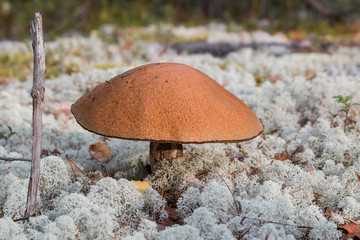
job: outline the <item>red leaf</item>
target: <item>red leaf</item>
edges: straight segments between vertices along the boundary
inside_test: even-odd
[[[343,225],[338,227],[338,228],[346,233],[346,234],[343,239],[344,240],[352,239],[355,240],[360,240],[360,232],[359,225],[355,224],[350,224],[346,225]]]
[[[287,151],[284,151],[280,154],[275,155],[274,159],[277,160],[284,161],[288,160],[292,161],[295,159],[291,157]]]

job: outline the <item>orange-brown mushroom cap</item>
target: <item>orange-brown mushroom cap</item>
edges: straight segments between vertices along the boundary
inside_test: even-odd
[[[142,66],[132,69],[101,84],[80,98],[72,105],[71,110],[77,121],[82,127],[90,131],[105,136],[133,140],[143,140],[157,142],[190,143],[221,142],[237,142],[249,140],[259,135],[264,129],[262,122],[255,115],[248,106],[208,76],[195,68],[183,64],[173,63],[156,63]]]

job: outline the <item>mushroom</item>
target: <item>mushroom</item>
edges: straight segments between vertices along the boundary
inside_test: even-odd
[[[91,91],[79,98],[71,107],[71,111],[80,125],[87,130],[104,136],[130,140],[150,141],[150,163],[152,170],[157,160],[172,159],[182,156],[183,152],[182,143],[217,143],[246,141],[254,138],[263,132],[264,128],[262,122],[255,115],[246,104],[225,89],[213,79],[200,71],[187,65],[175,63],[155,63],[136,67],[97,86]]]

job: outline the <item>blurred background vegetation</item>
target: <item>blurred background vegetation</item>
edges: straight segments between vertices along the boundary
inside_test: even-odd
[[[358,24],[360,17],[360,0],[354,0],[90,0],[86,1],[82,0],[65,1],[61,0],[0,0],[0,39],[21,39],[28,38],[29,22],[33,19],[35,11],[40,11],[43,16],[44,31],[48,40],[64,34],[70,34],[74,32],[87,33],[104,24],[114,24],[121,27],[129,27],[146,26],[152,24],[168,23],[175,25],[196,25],[205,24],[215,21],[231,25],[235,23],[240,24],[247,30],[260,29],[272,32],[279,31],[293,31],[297,29],[310,32],[343,34],[359,30]]]

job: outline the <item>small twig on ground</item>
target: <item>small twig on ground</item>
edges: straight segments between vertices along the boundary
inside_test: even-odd
[[[108,234],[107,236],[111,237],[111,238],[115,240],[117,239],[113,236]]]
[[[266,235],[265,240],[268,240],[270,235],[272,231],[273,230],[269,230]]]
[[[0,160],[9,161],[31,161],[31,159],[23,158],[18,158],[4,157],[0,157]]]
[[[82,220],[80,220],[78,226],[77,224],[77,228],[74,230],[76,231],[75,238],[76,240],[78,238],[81,230]]]
[[[78,169],[79,172],[84,175],[84,172],[70,159],[71,158],[66,155],[66,157],[69,162],[73,172],[74,173],[75,181],[77,180],[77,177],[74,167],[77,169]]]
[[[346,168],[347,167],[350,161],[351,157],[351,155],[355,149],[355,147],[353,147],[348,156],[346,160],[345,160],[343,164]]]
[[[14,222],[21,221],[27,221],[30,219],[28,217],[24,217],[24,218],[13,219]]]
[[[77,180],[77,176],[73,166],[72,164],[72,160],[71,162],[70,158],[67,157],[67,159],[69,162],[74,175],[75,181]]]
[[[324,216],[329,217],[333,217],[334,215],[340,217],[345,220],[348,224],[355,224],[360,225],[360,223],[356,221],[345,217],[337,213],[330,211],[331,212],[327,212],[323,214]]]
[[[360,176],[358,172],[359,171],[354,170],[356,175],[358,179],[359,182],[360,180]]]
[[[239,240],[241,239],[250,231],[251,227],[248,228],[241,231],[234,231],[234,232],[239,234],[238,239]]]
[[[268,220],[261,219],[259,218],[255,218],[251,217],[243,216],[242,221],[240,222],[242,222],[246,219],[254,220],[263,222],[277,224],[281,225],[290,226],[298,228],[302,228],[311,229],[313,228],[309,226],[305,226],[299,225],[291,224],[280,222]]]
[[[42,132],[42,111],[41,106],[44,100],[45,89],[44,84],[46,68],[45,61],[45,52],[43,39],[42,18],[40,13],[35,13],[35,20],[30,23],[30,32],[32,39],[32,46],[34,54],[34,63],[33,86],[30,93],[33,100],[33,117],[32,121],[33,129],[32,158],[31,171],[28,190],[27,201],[24,218],[28,218],[36,212],[37,194],[40,175],[40,162],[41,154]]]

